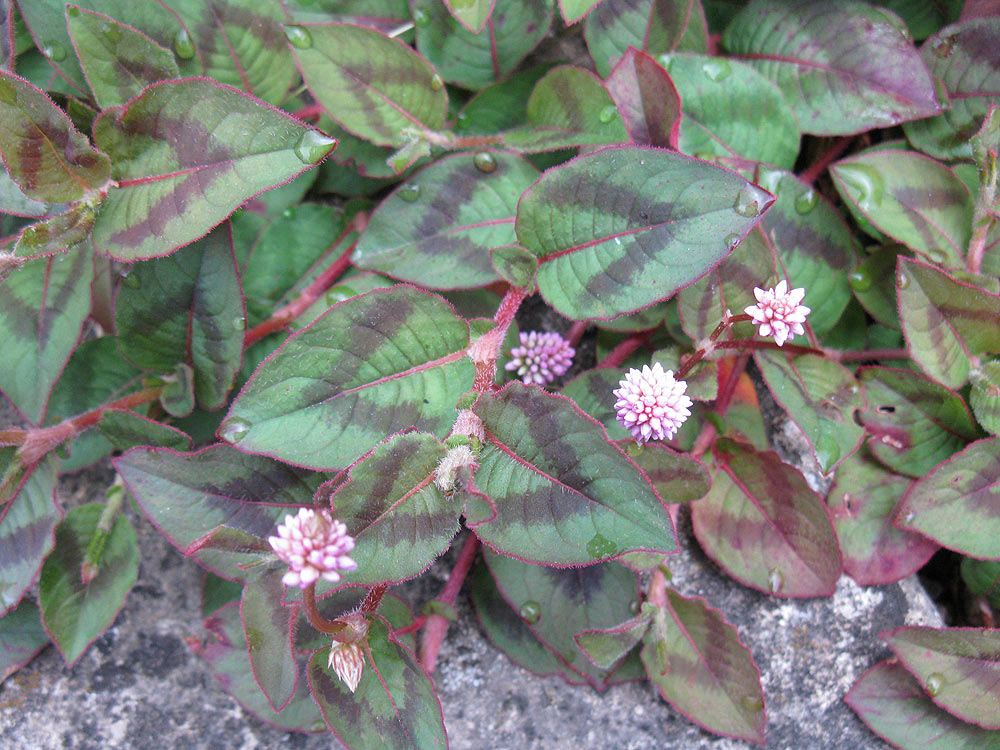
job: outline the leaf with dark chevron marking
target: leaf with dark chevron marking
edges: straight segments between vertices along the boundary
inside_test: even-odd
[[[710,608],[704,598],[683,596],[667,587],[665,607],[657,613],[645,635],[641,656],[649,678],[657,687],[666,701],[694,722],[714,733],[742,739],[764,745],[766,717],[759,671],[747,646],[742,643],[735,627],[724,619],[721,611]],[[663,674],[661,662],[664,655],[669,669]]]
[[[455,420],[454,406],[473,381],[474,367],[465,353],[469,343],[469,327],[443,298],[400,284],[390,289],[374,291],[336,304],[305,329],[290,337],[256,372],[233,403],[219,434],[245,452],[266,454],[291,463],[321,469],[344,469],[388,435],[412,427],[444,438]]]
[[[218,527],[226,526],[264,540],[274,533],[276,525],[288,514],[294,515],[303,506],[311,507],[314,493],[328,476],[295,468],[261,457],[246,455],[224,445],[215,445],[193,453],[178,453],[169,449],[135,448],[113,461],[141,510],[167,539],[183,552]],[[200,564],[224,578],[243,581],[248,572],[240,566],[260,561],[260,554],[205,547],[192,553]]]
[[[481,287],[498,279],[490,263],[489,250],[516,242],[514,223],[517,202],[521,195],[538,177],[538,170],[521,157],[509,153],[485,152],[465,153],[445,157],[413,175],[382,202],[372,215],[351,259],[355,266],[376,271],[432,289],[453,289]]]
[[[111,443],[116,451],[124,451],[140,445],[158,447],[164,447],[182,451],[190,450],[192,446],[192,438],[175,427],[158,422],[131,411],[119,409],[107,409],[102,412],[101,418],[96,427]]]
[[[541,295],[561,313],[574,319],[606,319],[638,310],[665,299],[696,280],[722,261],[759,220],[775,198],[736,174],[710,164],[665,150],[633,146],[616,146],[587,154],[547,171],[523,196],[519,204],[515,226],[520,244],[540,257],[538,280]]]
[[[182,79],[153,84],[123,108],[104,111],[94,123],[95,141],[111,155],[116,186],[110,190],[100,210],[92,235],[97,251],[128,261],[166,255],[201,237],[228,217],[243,202],[276,185],[285,183],[323,159],[337,142],[287,114],[267,106],[251,96],[208,79]]]
[[[96,210],[82,201],[72,205],[67,211],[24,228],[19,235],[15,248],[15,256],[36,258],[64,252],[72,252],[71,248],[86,240],[96,218]]]
[[[532,563],[561,566],[588,565],[638,550],[670,553],[677,549],[673,527],[665,507],[638,467],[618,448],[608,443],[604,429],[567,399],[515,381],[495,395],[483,395],[473,409],[483,421],[486,437],[475,475],[475,489],[483,496],[465,512],[480,539],[497,551]]]
[[[189,364],[194,372],[194,388],[199,404],[208,410],[223,406],[242,364],[245,321],[245,311],[229,225],[227,223],[200,240],[168,256],[140,263],[131,269],[117,296],[115,316],[120,350],[130,362],[141,368],[169,374],[179,362]]]
[[[605,85],[623,116],[630,138],[636,144],[671,148],[676,146],[682,115],[681,99],[675,85],[665,69],[652,57],[630,46],[605,81]]]
[[[0,618],[0,685],[8,677],[27,664],[46,646],[51,642],[41,623],[39,609],[34,602],[26,599],[21,601],[20,605]]]
[[[899,528],[918,532],[957,552],[981,559],[1000,560],[1000,438],[988,438],[973,443],[940,465],[912,486],[900,503],[894,522]]]
[[[104,187],[111,175],[108,157],[91,146],[87,138],[74,127],[69,117],[42,91],[11,72],[0,69],[0,154],[10,176],[27,198],[42,202],[59,203],[80,199],[87,193]]]
[[[243,589],[240,607],[240,614],[247,643],[250,665],[255,679],[273,711],[281,712],[295,696],[299,680],[299,669],[293,652],[291,634],[297,615],[297,607],[282,604],[283,586],[280,572],[276,571],[247,582]]]
[[[308,666],[308,675],[311,691],[331,731],[350,750],[377,747],[387,750],[442,750],[448,747],[440,705],[431,681],[411,652],[393,639],[384,620],[379,617],[372,617],[365,652],[365,668],[356,691],[352,693],[327,665],[328,654],[320,650],[311,659]]]
[[[718,464],[711,489],[706,496],[690,505],[695,535],[705,552],[730,575],[747,586],[782,597],[811,597],[832,595],[842,569],[842,557],[828,510],[822,498],[810,488],[798,470],[782,462],[774,451],[758,452],[749,446],[729,439],[716,441],[715,450]]]

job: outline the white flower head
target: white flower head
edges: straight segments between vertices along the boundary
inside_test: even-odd
[[[315,510],[311,508],[301,508],[295,516],[286,515],[284,522],[277,527],[277,536],[271,536],[268,540],[278,557],[289,565],[289,571],[283,576],[283,582],[289,586],[298,586],[303,589],[321,578],[335,583],[341,579],[339,571],[356,570],[357,564],[347,555],[355,546],[355,539],[348,534],[345,524],[333,518],[328,510]]]
[[[612,392],[619,399],[615,404],[617,420],[631,432],[638,445],[650,440],[670,440],[691,413],[692,400],[685,394],[687,386],[685,381],[675,379],[672,370],[664,371],[659,361],[651,367],[647,365],[641,370],[631,368],[625,379],[620,381],[620,388]]]
[[[759,304],[746,307],[744,312],[753,318],[753,323],[759,326],[758,330],[761,336],[772,336],[779,347],[787,340],[792,340],[795,335],[801,335],[805,333],[803,326],[811,309],[800,304],[805,294],[805,288],[787,290],[787,280],[782,280],[774,288],[766,290],[755,288],[754,293]]]

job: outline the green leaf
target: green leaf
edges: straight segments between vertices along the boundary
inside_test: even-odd
[[[264,540],[287,514],[295,514],[301,506],[312,506],[313,494],[327,477],[256,456],[249,456],[223,445],[217,445],[192,453],[177,453],[168,449],[138,448],[129,451],[113,462],[142,511],[166,538],[184,553],[219,526],[226,526]],[[200,564],[222,577],[234,580],[245,580],[248,574],[242,565],[259,561],[259,553],[195,547],[191,553]]]
[[[728,255],[773,201],[772,197],[735,174],[709,164],[663,150],[624,145],[590,153],[547,171],[520,199],[515,226],[520,244],[540,257],[538,281],[542,296],[562,314],[573,319],[611,318],[659,302],[699,278]],[[614,206],[608,205],[607,195],[616,195]]]
[[[76,130],[68,116],[42,91],[9,71],[0,69],[0,150],[9,175],[27,198],[39,201],[58,203],[80,199],[89,192],[102,188],[109,179],[109,157],[92,147],[86,137]]]
[[[355,266],[376,271],[432,289],[457,289],[483,286],[498,279],[490,264],[489,249],[515,243],[514,217],[519,196],[538,178],[538,171],[520,156],[502,152],[483,151],[475,154],[455,154],[439,160],[411,177],[382,202],[372,215],[351,259]]]
[[[480,33],[493,11],[497,0],[444,0],[450,13],[465,29],[474,34]],[[598,0],[582,0],[592,4]],[[574,3],[580,0],[569,0]]]
[[[984,597],[995,609],[1000,609],[1000,561],[991,561],[979,560],[963,556],[960,569],[962,578],[972,595]]]
[[[824,474],[829,474],[844,460],[855,452],[863,440],[864,430],[855,422],[855,412],[865,408],[865,396],[853,374],[842,365],[821,355],[805,354],[794,357],[775,350],[758,350],[753,356],[766,384],[777,402],[802,430]]]
[[[281,712],[295,696],[299,680],[299,670],[292,648],[292,634],[297,615],[297,608],[281,604],[284,588],[279,574],[270,574],[248,582],[243,590],[240,606],[240,614],[246,639],[251,667],[256,681],[273,711]]]
[[[620,382],[625,376],[626,370],[617,368],[604,368],[585,371],[565,385],[562,390],[562,394],[572,400],[579,409],[602,424],[606,429],[609,439],[621,441],[632,441],[631,433],[617,421],[617,413],[614,408],[615,398],[611,392],[620,386]]]
[[[864,367],[858,373],[867,396],[868,406],[860,415],[861,421],[870,436],[866,444],[875,457],[885,465],[904,475],[920,478],[961,449],[979,434],[967,407],[958,394],[915,372],[881,367]]]
[[[878,323],[889,328],[899,329],[900,325],[896,292],[896,275],[897,257],[907,252],[903,246],[894,243],[876,249],[868,254],[863,261],[848,277],[852,292],[857,300]]]
[[[0,168],[0,212],[25,217],[42,217],[63,212],[66,208],[65,204],[55,204],[29,199],[11,177],[6,167]]]
[[[116,517],[102,552],[96,577],[86,584],[81,581],[81,569],[89,543],[93,537],[104,506],[100,503],[89,503],[70,510],[55,532],[55,548],[42,567],[39,601],[46,630],[70,667],[76,663],[92,642],[112,624],[137,578],[139,554],[135,533],[127,518],[120,514]]]
[[[510,129],[522,124],[526,121],[526,102],[538,81],[550,70],[556,66],[552,63],[544,63],[514,74],[505,80],[485,88],[467,101],[456,117],[455,132],[460,135],[487,135]]]
[[[440,555],[445,552],[458,529],[459,504],[449,496],[445,496],[434,482],[437,468],[446,453],[443,443],[426,433],[409,432],[388,439],[348,469],[346,482],[341,475],[334,482],[339,483],[328,499],[335,516],[345,524],[357,543],[351,555],[357,564],[357,570],[342,573],[343,582],[371,585],[389,582],[396,583],[418,576]],[[328,497],[321,488],[321,497]]]
[[[629,142],[629,135],[616,104],[600,79],[585,69],[566,65],[553,68],[537,82],[527,102],[527,124],[504,133],[503,142],[507,147],[520,152],[537,152],[586,145],[594,145]]]
[[[643,617],[631,620],[609,629],[593,629],[584,631],[575,635],[574,639],[577,645],[598,668],[609,669],[615,666],[625,657],[627,653],[641,641],[649,626],[649,620]]]
[[[957,552],[981,559],[1000,560],[1000,439],[990,438],[977,441],[941,464],[911,487],[902,500],[894,522],[899,528],[916,531]]]
[[[0,285],[0,340],[4,341],[4,356],[0,365],[0,387],[19,411],[33,424],[41,424],[44,419],[51,391],[74,348],[90,309],[90,286],[93,275],[92,252],[78,248],[68,254],[29,261]]]
[[[377,145],[399,147],[407,142],[406,131],[436,131],[444,125],[447,107],[447,96],[440,78],[432,66],[403,42],[366,27],[335,23],[285,27],[293,42],[294,52],[306,84],[318,103],[347,130]]]
[[[895,660],[887,660],[878,664],[863,675],[854,685],[845,697],[847,703],[875,733],[898,747],[911,750],[1000,750],[1000,733],[965,723],[933,704],[922,685]]]
[[[646,633],[641,655],[649,679],[672,706],[697,724],[714,733],[765,744],[765,723],[764,698],[759,671],[748,648],[741,641],[735,627],[726,621],[720,611],[709,607],[703,598],[682,596],[668,587],[666,591],[666,605],[656,616]],[[664,673],[660,667],[661,651],[666,657],[668,670]]]
[[[786,102],[780,88],[749,65],[722,57],[674,53],[659,58],[677,87],[683,106],[683,117],[680,122],[678,149],[684,153],[705,158],[711,156],[736,157],[772,164],[789,170],[794,166],[799,149],[799,127],[795,114]]]
[[[96,102],[101,109],[121,105],[138,94],[147,86],[161,80],[180,77],[180,72],[173,54],[137,29],[119,22],[109,16],[92,12],[74,5],[67,5],[67,19],[71,40]]]
[[[614,675],[617,681],[629,674],[642,674],[634,654],[622,664],[617,674],[614,669],[595,667],[577,646],[576,635],[590,630],[610,628],[632,618],[639,596],[636,575],[620,564],[608,563],[581,568],[559,569],[527,564],[512,558],[484,551],[485,558],[500,593],[538,640],[548,648],[564,667],[581,675],[596,689],[603,689]]]
[[[131,411],[116,409],[110,409],[103,412],[97,427],[113,446],[115,450],[123,451],[140,445],[147,446],[160,446],[180,450],[190,450],[192,443],[191,437],[176,428],[147,418]]]
[[[676,550],[676,541],[666,509],[641,472],[618,448],[607,443],[605,430],[566,399],[513,381],[495,396],[482,396],[473,410],[483,421],[486,437],[475,476],[476,489],[484,496],[465,511],[479,538],[495,550],[541,565],[588,565],[639,549],[667,553]]]
[[[880,231],[907,246],[933,262],[954,268],[964,267],[964,255],[970,239],[974,203],[967,187],[948,167],[921,154],[894,149],[873,150],[838,162],[829,168],[837,189],[848,202]]]
[[[665,69],[652,57],[630,46],[606,79],[605,85],[623,116],[631,141],[637,144],[664,147],[676,146],[682,115],[682,103],[676,87]]]
[[[708,492],[710,485],[710,476],[706,466],[688,454],[677,452],[660,443],[648,443],[640,446],[630,439],[615,442],[643,472],[659,496],[668,504],[678,504],[696,500],[702,497]]]
[[[308,667],[309,684],[314,697],[329,727],[339,741],[352,750],[377,746],[389,750],[428,750],[448,747],[440,705],[434,691],[432,682],[412,654],[394,639],[382,618],[372,618],[367,641],[365,668],[356,692],[352,693],[347,687],[326,665],[327,654],[320,650],[311,658]]]
[[[519,288],[533,291],[536,287],[537,258],[533,254],[516,244],[512,244],[493,248],[490,252],[490,262],[499,277],[513,286]]]
[[[991,103],[995,103],[1000,95],[1000,50],[995,43],[1000,31],[1000,19],[993,17],[969,19],[942,29],[927,40],[921,48],[921,55],[930,72],[944,85],[951,107],[939,115],[904,125],[906,136],[914,146],[940,159],[957,159],[971,156],[969,140],[979,129]]]
[[[194,373],[192,368],[186,363],[180,362],[175,365],[172,373],[163,377],[165,382],[160,395],[159,401],[165,412],[174,417],[183,418],[191,415],[195,407]]]
[[[1000,296],[954,278],[928,264],[901,257],[898,264],[897,291],[902,327],[910,355],[927,375],[952,388],[959,388],[967,382],[970,368],[969,356],[1000,351]]]
[[[205,78],[163,82],[149,87],[122,109],[106,110],[94,123],[95,141],[111,155],[117,187],[110,189],[93,228],[93,242],[97,251],[128,261],[165,255],[201,237],[227,217],[247,199],[291,179],[323,159],[336,144],[334,140],[250,96]],[[186,134],[182,140],[177,140],[177,132]]]
[[[117,297],[116,312],[119,345],[126,358],[138,367],[168,373],[179,363],[191,364],[194,376],[194,387],[199,403],[203,408],[214,409],[223,405],[241,367],[245,324],[245,312],[229,227],[225,225],[197,242],[167,257],[153,259],[132,268]]]
[[[343,469],[389,434],[411,427],[445,437],[454,421],[454,406],[473,381],[473,365],[464,353],[469,344],[468,326],[442,298],[403,285],[377,291],[336,304],[305,329],[290,337],[258,370],[236,398],[219,433],[243,451],[270,455],[299,465],[329,469]]]
[[[925,687],[932,701],[955,717],[988,729],[1000,729],[1000,695],[994,688],[1000,681],[1000,631],[970,628],[901,627],[882,635],[902,663]]]
[[[705,552],[730,575],[747,586],[782,597],[831,596],[842,569],[842,559],[828,510],[822,498],[810,488],[799,471],[781,461],[773,451],[759,452],[741,443],[725,439],[716,442],[715,449],[719,465],[713,477],[712,487],[706,496],[690,505],[695,535]]]
[[[876,0],[872,4],[887,7],[903,19],[913,37],[918,40],[925,39],[940,29],[945,24],[957,21],[962,9],[964,0]]]
[[[15,248],[15,255],[21,257],[39,257],[62,252],[69,252],[71,248],[86,239],[93,225],[96,215],[95,209],[83,202],[74,205],[65,212],[24,228],[19,235]]]
[[[862,2],[815,3],[810,0],[752,0],[732,21],[722,37],[722,45],[779,85],[798,117],[803,132],[821,135],[849,134],[939,114],[940,108],[931,77],[898,17]]]
[[[475,35],[461,25],[448,11],[444,3],[433,0],[413,0],[412,5],[417,48],[436,68],[445,81],[467,89],[478,90],[505,78],[548,34],[554,15],[554,4],[540,3],[533,0],[496,0],[494,9],[482,32]]]
[[[700,0],[604,0],[587,18],[584,34],[589,50],[599,74],[606,78],[617,60],[626,54],[630,46],[652,56],[675,51],[706,52],[708,31]]]
[[[883,468],[863,449],[846,460],[838,469],[827,498],[840,546],[843,552],[845,572],[861,585],[886,585],[910,576],[923,566],[938,549],[938,545],[919,535],[897,529],[892,524],[900,498],[913,482]]]
[[[970,372],[971,390],[969,396],[969,401],[976,418],[984,428],[995,435],[1000,434],[1000,361],[994,360],[984,363],[981,367]]]
[[[30,662],[51,640],[42,625],[38,608],[31,600],[22,600],[19,606],[0,618],[0,684],[15,672]]]

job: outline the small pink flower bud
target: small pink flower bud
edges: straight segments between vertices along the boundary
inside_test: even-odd
[[[685,394],[687,385],[685,381],[675,379],[672,370],[664,371],[661,364],[657,361],[651,369],[647,364],[641,371],[633,368],[620,383],[621,387],[612,393],[619,399],[615,404],[618,421],[631,432],[637,443],[641,444],[651,439],[669,441],[691,413],[692,400]]]
[[[364,670],[365,662],[363,651],[358,642],[344,643],[334,640],[331,647],[327,664],[354,694],[360,682]]]
[[[759,304],[746,307],[744,312],[753,318],[753,323],[759,326],[758,330],[761,336],[772,336],[779,347],[787,340],[792,340],[795,335],[801,335],[805,333],[803,325],[811,309],[800,304],[805,294],[805,288],[799,288],[787,291],[787,280],[782,280],[773,288],[766,291],[756,287],[753,292]]]
[[[511,349],[511,360],[504,366],[507,371],[516,371],[518,376],[527,384],[535,383],[541,385],[546,385],[565,373],[571,365],[575,350],[559,333],[530,331],[519,333],[520,346]]]
[[[354,538],[347,534],[346,526],[338,520],[333,519],[328,511],[301,508],[296,516],[286,515],[284,522],[277,527],[278,536],[271,536],[268,540],[278,557],[287,563],[290,569],[283,577],[283,582],[289,586],[298,586],[303,589],[321,578],[333,582],[340,581],[339,571],[348,571],[356,569],[356,563],[347,555],[355,546]]]

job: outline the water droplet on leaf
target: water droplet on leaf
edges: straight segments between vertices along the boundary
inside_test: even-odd
[[[132,289],[137,289],[141,287],[141,281],[137,274],[131,273],[126,273],[121,275],[121,282],[123,286]]]
[[[314,164],[318,162],[330,152],[337,143],[336,139],[326,136],[319,131],[310,129],[302,133],[295,145],[294,151],[299,160],[306,164]]]
[[[308,30],[300,26],[290,25],[286,25],[284,28],[285,35],[291,45],[300,49],[306,49],[311,48],[313,43],[311,35]]]
[[[435,73],[430,80],[430,88],[435,91],[440,91],[444,86],[444,82],[441,76]]]
[[[424,11],[420,9],[415,9],[412,15],[414,24],[419,27],[425,27],[429,25],[431,20],[428,14]]]
[[[908,276],[901,272],[897,274],[897,285],[899,289],[905,289],[909,287],[910,281]]]
[[[473,160],[475,167],[480,171],[486,173],[492,173],[497,169],[498,163],[494,155],[488,152],[479,152],[474,155]]]
[[[757,696],[748,696],[750,695],[741,697],[741,704],[743,708],[749,711],[760,711],[763,707],[763,702],[761,698]]]
[[[420,185],[415,183],[410,182],[402,185],[397,189],[396,193],[398,197],[407,202],[414,202],[419,198],[421,191]]]
[[[246,326],[246,319],[241,316],[233,319],[233,326],[235,330],[245,330]]]
[[[832,468],[841,457],[841,449],[837,441],[832,435],[823,433],[817,438],[815,448],[816,457],[821,469],[824,474],[828,474]]]
[[[523,603],[519,609],[519,615],[526,623],[531,624],[538,622],[541,617],[541,608],[538,602],[529,600]]]
[[[617,547],[614,542],[608,539],[598,532],[588,542],[586,546],[587,553],[594,559],[604,558],[613,556],[617,551]]]
[[[107,41],[112,44],[116,44],[121,38],[122,34],[120,28],[116,25],[108,23],[103,23],[100,30]]]
[[[928,675],[925,685],[925,689],[930,696],[935,696],[939,694],[944,685],[944,676],[941,674],[936,672]]]
[[[795,208],[797,212],[802,215],[806,214],[813,210],[819,201],[819,197],[815,190],[809,189],[800,195],[795,202]]]
[[[76,17],[80,15],[80,8],[73,6],[68,6],[66,9],[67,14],[72,17]]]
[[[631,614],[636,615],[640,613],[641,607],[641,603],[638,599],[634,599],[629,602],[628,608]]]
[[[286,219],[291,219],[294,215],[294,210],[291,208],[287,208],[282,211],[282,217]]]
[[[608,105],[602,109],[599,115],[599,118],[602,123],[611,123],[619,114],[617,107],[614,105]]]
[[[251,427],[249,423],[239,418],[231,418],[224,421],[219,429],[219,435],[221,439],[229,443],[236,443],[243,439],[249,431]]]
[[[944,59],[952,55],[956,39],[955,35],[952,35],[940,38],[932,45],[932,50],[937,57]]]
[[[884,192],[884,182],[880,174],[870,166],[863,164],[846,164],[836,167],[836,174],[857,197],[857,205],[864,212],[869,212],[881,205]]]
[[[338,285],[328,290],[325,296],[326,303],[331,306],[337,303],[357,295],[355,291],[350,288],[342,285]]]
[[[731,73],[731,66],[728,60],[721,58],[715,58],[707,61],[703,64],[702,69],[704,74],[709,80],[717,82],[721,81],[728,77]]]
[[[740,236],[735,233],[730,233],[725,239],[726,247],[731,250],[736,248],[740,242]]]
[[[780,183],[785,173],[780,170],[759,168],[756,179],[756,183],[762,188],[775,195],[777,195]]]
[[[915,512],[911,511],[904,516],[903,520],[904,524],[910,525],[914,521],[916,516]]]
[[[853,289],[860,292],[866,291],[873,286],[874,280],[866,271],[859,268],[859,269],[853,272],[849,276],[849,282]]]
[[[758,216],[760,212],[756,196],[752,194],[746,189],[741,189],[738,193],[733,206],[735,212],[742,216],[750,218]]]
[[[54,62],[60,62],[66,58],[66,51],[64,47],[57,42],[49,42],[43,46],[42,51],[44,55]]]
[[[777,593],[781,591],[783,587],[783,578],[781,572],[777,569],[770,569],[768,577],[768,588],[773,593]]]
[[[946,259],[945,253],[939,250],[932,250],[927,253],[928,257],[933,263],[940,264],[944,263]]]
[[[195,47],[186,29],[182,28],[174,35],[173,45],[174,53],[178,58],[187,60],[193,58],[195,54]]]

